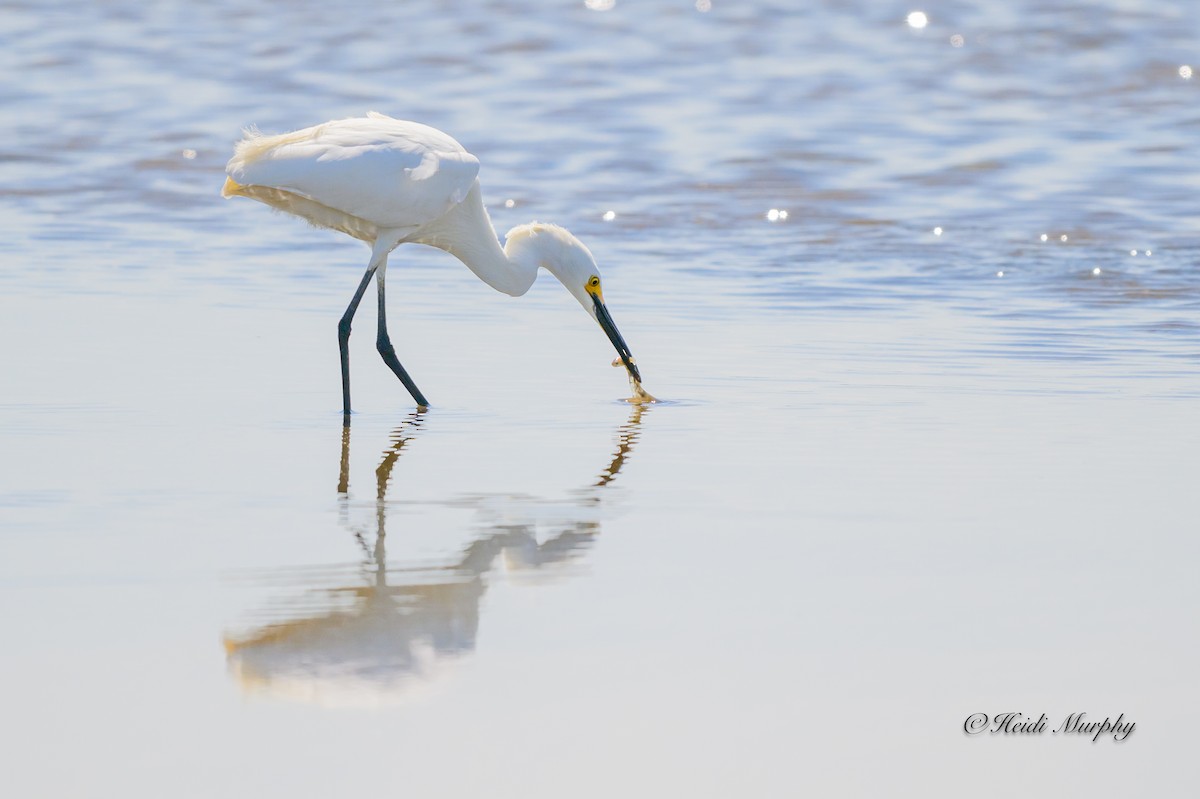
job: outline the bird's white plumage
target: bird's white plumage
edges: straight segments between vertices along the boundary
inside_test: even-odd
[[[350,325],[368,282],[375,276],[379,295],[379,330],[376,349],[421,406],[428,404],[398,360],[386,330],[384,280],[389,252],[403,242],[425,243],[453,254],[490,286],[513,297],[526,293],[542,267],[553,274],[605,331],[640,391],[640,374],[604,303],[595,258],[580,241],[562,227],[535,223],[511,229],[504,247],[499,243],[484,204],[478,179],[479,161],[450,136],[427,126],[370,112],[367,117],[337,120],[273,137],[248,130],[227,166],[228,179],[221,193],[226,197],[245,196],[308,220],[315,225],[342,231],[371,245],[372,251],[367,270],[339,325],[344,414],[350,414],[348,347]],[[653,399],[641,391],[639,402]]]
[[[245,187],[262,187],[273,192],[244,192],[278,208],[300,215],[321,226],[342,229],[361,238],[374,238],[347,230],[357,219],[377,229],[413,229],[439,218],[466,197],[478,177],[479,161],[451,137],[429,126],[372,113],[366,117],[336,120],[283,135],[267,136],[248,131],[227,167],[227,174],[237,186],[226,190],[230,195]],[[352,218],[349,225],[335,224],[328,211],[338,212]],[[279,191],[318,204],[321,210],[279,195]]]

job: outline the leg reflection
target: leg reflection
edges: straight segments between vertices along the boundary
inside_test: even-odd
[[[475,648],[482,599],[491,574],[500,563],[510,572],[546,572],[580,559],[594,543],[602,527],[595,510],[607,486],[616,479],[634,450],[647,406],[638,405],[616,433],[616,451],[597,477],[557,519],[546,520],[543,503],[510,497],[483,497],[470,500],[478,517],[499,502],[504,509],[501,520],[476,521],[469,543],[431,564],[426,557],[388,565],[386,527],[393,476],[401,457],[411,458],[411,443],[422,435],[423,411],[414,412],[394,431],[375,471],[376,485],[372,521],[358,529],[349,523],[355,509],[350,494],[350,428],[343,428],[338,487],[343,525],[351,530],[364,548],[364,559],[355,566],[288,574],[301,590],[296,598],[279,602],[245,633],[226,635],[229,668],[244,688],[325,703],[372,704],[403,695],[415,680],[430,677]],[[441,511],[464,506],[457,501],[437,504]],[[281,574],[269,575],[275,585]]]

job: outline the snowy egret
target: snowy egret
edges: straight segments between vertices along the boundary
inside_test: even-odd
[[[640,398],[640,373],[604,302],[599,272],[593,255],[575,236],[558,226],[533,222],[511,229],[502,248],[482,201],[478,160],[449,135],[427,126],[371,112],[366,117],[337,120],[285,134],[269,136],[250,130],[236,146],[222,193],[223,197],[246,196],[305,219],[317,226],[338,230],[367,243],[372,249],[367,270],[338,325],[344,413],[350,415],[348,344],[352,320],[372,276],[376,279],[378,294],[377,351],[421,407],[429,404],[399,361],[385,326],[385,272],[389,253],[401,243],[412,242],[438,247],[456,256],[487,284],[511,297],[526,294],[541,267],[553,274],[600,325],[617,351]]]

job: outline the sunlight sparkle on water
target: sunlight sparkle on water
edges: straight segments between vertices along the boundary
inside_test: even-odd
[[[996,277],[1000,278],[1004,277],[1004,273],[1002,269],[996,273]]]
[[[788,211],[786,210],[772,208],[767,212],[766,217],[771,222],[787,220],[788,216]]]
[[[922,29],[926,27],[928,23],[927,15],[921,11],[913,11],[908,14],[906,20],[908,25],[915,29]]]
[[[613,221],[616,217],[616,211],[608,210],[602,215],[603,221]]]
[[[510,198],[506,199],[504,204],[506,208],[511,208],[515,207],[516,203],[514,199]]]
[[[1094,275],[1100,275],[1102,271],[1100,267],[1095,267],[1092,271],[1093,276]]]
[[[696,0],[695,7],[700,13],[706,13],[710,11],[712,7],[711,0]]]
[[[937,226],[932,231],[935,236],[941,236],[943,233],[943,227]]]
[[[1187,80],[1191,79],[1193,72],[1193,68],[1189,65],[1181,65],[1179,68],[1178,73],[1181,78]]]
[[[194,160],[197,156],[197,151],[191,148],[182,150],[181,154],[185,159],[190,160]]]
[[[1044,233],[1040,235],[1040,240],[1044,242],[1048,241],[1049,235]]]
[[[955,34],[950,37],[950,42],[952,47],[959,48],[963,47],[965,43],[965,38],[959,34]]]
[[[1060,241],[1064,242],[1068,241],[1068,235],[1063,233],[1060,237]]]
[[[589,10],[600,11],[607,11],[612,9],[615,4],[615,0],[585,0],[585,5]]]

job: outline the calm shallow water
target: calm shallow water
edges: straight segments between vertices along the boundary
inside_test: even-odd
[[[3,116],[0,240],[0,633],[7,779],[19,795],[318,795],[365,790],[518,796],[875,794],[916,785],[931,795],[1105,789],[1171,794],[1200,777],[1191,761],[1199,652],[1193,636],[1200,294],[1197,129],[1197,17],[1132,2],[930,6],[928,28],[905,25],[906,5],[714,3],[706,14],[687,2],[590,11],[581,3],[418,3],[353,6],[11,3],[0,14]],[[223,165],[243,125],[277,132],[372,109],[445,128],[482,159],[485,197],[500,230],[535,217],[570,226],[599,257],[614,314],[662,405],[631,410],[607,341],[549,278],[515,302],[492,292],[444,253],[412,247],[393,254],[390,322],[402,359],[435,406],[419,415],[372,351],[369,310],[352,342],[357,413],[349,436],[342,432],[334,326],[366,262],[363,247],[244,202],[219,200]],[[1006,711],[1134,719],[1129,741],[963,735],[967,715]]]

